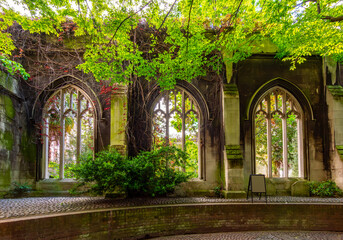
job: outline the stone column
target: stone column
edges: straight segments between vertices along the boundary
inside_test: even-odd
[[[125,155],[127,153],[126,136],[126,131],[125,133],[127,122],[127,86],[118,86],[116,92],[112,95],[111,100],[111,122],[110,145],[121,153]]]
[[[238,90],[236,84],[225,84],[223,91],[223,120],[225,135],[224,163],[225,171],[225,190],[230,191],[240,191],[244,190],[243,160],[243,158],[240,146],[240,116],[239,95]]]
[[[340,188],[343,188],[343,87],[339,85],[333,86],[327,86],[327,94],[328,114],[329,124],[331,132],[330,137],[330,152],[331,168],[332,178]]]

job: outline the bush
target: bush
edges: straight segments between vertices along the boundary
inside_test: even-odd
[[[32,190],[31,186],[27,183],[22,183],[14,182],[12,183],[13,187],[6,195],[6,197],[11,197],[18,198],[26,196],[26,194]]]
[[[72,171],[75,175],[77,179],[81,179],[84,182],[93,183],[91,189],[98,194],[111,193],[117,191],[125,192],[129,197],[138,196],[158,196],[165,195],[173,191],[175,186],[189,179],[189,175],[181,171],[181,168],[185,167],[188,159],[186,153],[175,147],[164,147],[148,152],[141,152],[137,157],[124,157],[114,150],[103,151],[97,154],[95,158],[90,154],[81,156],[77,165],[72,168]]]
[[[311,197],[312,196],[329,197],[342,196],[342,190],[338,187],[334,181],[330,180],[321,182],[313,181],[309,183]]]

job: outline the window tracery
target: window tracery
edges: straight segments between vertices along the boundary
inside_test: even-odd
[[[297,100],[288,92],[280,87],[276,87],[268,91],[259,101],[256,106],[255,111],[255,172],[264,174],[268,177],[304,177],[303,146],[302,130],[303,120],[303,115],[302,110]]]
[[[192,173],[193,177],[200,177],[201,161],[199,161],[200,152],[199,151],[199,130],[200,122],[199,109],[198,105],[191,95],[184,90],[178,87],[174,88],[176,89],[164,92],[158,97],[153,108],[153,118],[152,122],[153,128],[153,146],[156,147],[168,145],[173,145],[187,152],[190,157],[190,166],[183,170]]]
[[[50,97],[45,106],[43,113],[43,171],[43,178],[57,178],[61,179],[73,177],[70,171],[70,167],[76,163],[79,155],[84,152],[93,151],[94,145],[94,123],[95,125],[94,109],[92,103],[82,90],[73,86],[67,86],[57,91]]]

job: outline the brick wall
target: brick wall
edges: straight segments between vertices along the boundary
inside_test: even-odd
[[[79,213],[70,213],[46,216],[4,220],[0,220],[0,239],[4,240],[11,239],[108,239],[132,239],[179,234],[233,231],[292,230],[327,231],[343,231],[343,205],[339,204],[332,205],[324,204],[258,204],[204,204],[198,205],[194,204],[142,207],[136,207],[121,209],[97,210]]]

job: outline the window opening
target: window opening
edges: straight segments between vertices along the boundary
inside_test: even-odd
[[[162,93],[153,108],[153,146],[156,147],[172,145],[177,147],[187,152],[190,157],[190,161],[189,165],[184,171],[191,173],[194,178],[199,177],[201,161],[198,160],[200,155],[199,150],[199,116],[198,105],[188,93],[182,89],[176,87],[174,90],[170,90]]]
[[[298,102],[291,94],[280,88],[274,88],[266,93],[259,101],[256,106],[254,115],[255,133],[255,172],[258,174],[264,174],[268,177],[304,177],[303,149],[302,148],[302,111]]]
[[[69,86],[59,90],[50,97],[45,106],[44,111],[43,123],[44,125],[44,140],[43,144],[44,178],[57,178],[61,179],[68,178],[73,178],[70,168],[77,162],[78,156],[82,153],[89,151],[93,151],[94,145],[94,109],[90,101],[81,90],[75,87]]]

